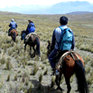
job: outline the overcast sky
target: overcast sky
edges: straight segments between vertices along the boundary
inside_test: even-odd
[[[19,7],[23,5],[45,5],[43,6],[51,5],[61,2],[66,1],[64,2],[69,1],[87,1],[93,4],[93,0],[0,0],[0,8],[4,8],[14,6],[18,6]]]

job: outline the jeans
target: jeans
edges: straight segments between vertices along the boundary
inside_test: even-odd
[[[55,60],[54,60],[58,50],[57,49],[53,49],[48,58],[51,66],[54,70],[56,64]]]
[[[57,50],[59,49],[53,49],[48,58],[51,66],[54,70],[55,69],[56,64],[60,58],[64,53],[68,51],[69,50],[59,51]]]

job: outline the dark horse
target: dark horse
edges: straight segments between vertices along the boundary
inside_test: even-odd
[[[38,35],[33,33],[29,34],[26,36],[26,31],[24,29],[21,33],[21,40],[24,40],[24,45],[25,43],[24,50],[26,50],[26,46],[29,45],[30,47],[30,54],[32,58],[35,57],[36,53],[40,58],[40,40]],[[34,51],[33,54],[31,50],[32,50],[32,47]]]
[[[84,62],[80,55],[77,53],[73,51],[69,51],[67,52],[61,56],[57,63],[56,64],[56,68],[59,72],[58,76],[57,74],[56,76],[56,80],[55,81],[58,87],[57,89],[63,90],[62,89],[60,86],[60,84],[62,73],[64,75],[67,86],[67,93],[70,93],[71,89],[70,80],[71,76],[75,73],[77,80],[78,89],[79,93],[89,93],[88,90],[88,88],[85,75]],[[47,48],[48,50],[47,55],[49,55],[52,50],[51,48],[51,44],[48,40],[48,44]],[[52,86],[53,88],[53,85]]]
[[[14,29],[13,28],[10,32],[10,35],[13,41],[15,42],[16,41],[16,37],[18,34],[16,30]]]

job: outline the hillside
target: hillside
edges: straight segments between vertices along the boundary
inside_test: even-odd
[[[49,11],[49,13],[58,14],[63,14],[77,11],[84,11],[93,12],[93,5],[87,2],[83,1],[79,2],[81,1],[76,1],[72,2],[65,2],[59,3],[55,5],[54,5],[50,8],[49,9],[47,12]]]
[[[20,15],[22,13],[12,12],[4,11],[0,11],[0,15]]]
[[[47,57],[46,55],[47,53],[47,41],[50,40],[54,29],[55,28],[58,26],[59,26],[59,19],[61,15],[28,15],[18,14],[12,15],[10,12],[8,16],[7,14],[3,12],[3,15],[0,15],[0,93],[66,93],[67,91],[67,87],[63,76],[62,75],[61,86],[64,90],[63,92],[56,90],[56,85],[52,88],[50,88],[51,82],[54,81],[54,76],[51,76],[52,71]],[[71,15],[64,15],[67,16],[69,19],[69,23],[68,25],[73,31],[74,32],[76,45],[75,50],[77,52],[81,55],[85,62],[86,79],[87,79],[89,90],[90,92],[88,93],[92,93],[93,91],[93,47],[93,13],[87,13],[89,14]],[[40,38],[40,42],[41,46],[40,45],[41,53],[41,59],[40,61],[37,55],[35,58],[31,58],[29,54],[29,46],[27,46],[27,50],[25,52],[24,49],[24,42],[20,40],[21,36],[21,31],[25,29],[26,29],[28,23],[27,19],[31,19],[35,23],[36,29],[36,33],[38,34]],[[9,28],[8,26],[11,19],[12,18],[14,18],[16,21],[18,25],[18,26],[17,30],[19,35],[18,34],[17,39],[15,43],[12,41],[11,37],[9,37],[7,32]],[[71,93],[76,93],[77,85],[76,78],[74,74],[71,78],[70,82],[71,84]]]
[[[71,12],[66,14],[69,15],[83,15],[88,14],[92,14],[93,12],[83,11],[75,11],[77,12]]]

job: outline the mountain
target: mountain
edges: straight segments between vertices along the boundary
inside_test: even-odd
[[[78,11],[80,12],[81,11],[85,12],[83,11],[87,12],[85,11],[89,12],[93,12],[93,4],[91,4],[85,1],[71,1],[69,2],[63,2],[50,6],[45,6],[31,5],[23,5],[19,7],[8,7],[3,9],[3,11],[16,12],[26,14],[64,14],[72,12],[72,13]]]
[[[79,1],[76,1],[72,2],[64,2],[56,4],[52,6],[48,9],[47,8],[47,13],[52,14],[63,14],[77,11],[84,11],[93,12],[93,4],[87,3],[89,2],[81,1],[83,2]]]
[[[4,11],[0,11],[0,15],[21,15],[21,13],[13,12]]]
[[[78,15],[89,14],[93,13],[93,12],[83,11],[74,11],[76,12],[65,13],[68,15]]]

